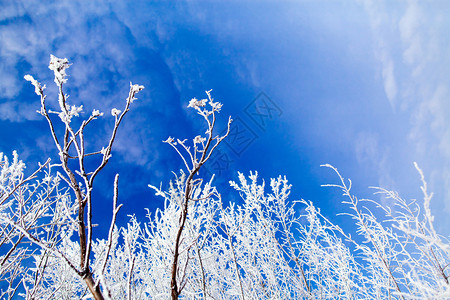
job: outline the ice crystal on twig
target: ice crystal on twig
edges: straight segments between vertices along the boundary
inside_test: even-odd
[[[117,117],[121,112],[122,111],[115,108],[114,107],[111,111],[112,116],[116,116]]]
[[[27,75],[24,76],[24,79],[32,83],[32,84],[35,88],[35,93],[39,96],[41,96],[43,94],[43,90],[47,87],[45,85],[41,86],[39,82],[33,78],[33,76],[27,74]]]
[[[54,55],[50,55],[51,61],[50,59],[49,69],[54,71],[55,78],[54,80],[57,85],[67,82],[66,76],[67,76],[65,70],[70,67],[71,64],[69,64],[67,58],[63,58],[63,59],[55,57]]]

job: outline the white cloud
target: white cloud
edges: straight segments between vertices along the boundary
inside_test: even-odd
[[[62,1],[52,6],[43,5],[38,2],[30,1],[21,5],[9,6],[8,16],[15,19],[14,22],[0,28],[0,52],[3,67],[0,73],[0,90],[10,92],[1,96],[9,98],[15,96],[18,92],[12,92],[18,83],[21,82],[24,74],[17,74],[14,82],[3,80],[17,73],[18,64],[25,62],[30,65],[36,78],[47,78],[47,67],[50,54],[68,58],[73,62],[74,58],[82,57],[89,64],[84,70],[80,65],[77,69],[78,74],[71,84],[80,87],[90,83],[93,78],[99,78],[98,69],[91,66],[95,64],[101,68],[108,66],[118,72],[127,73],[127,57],[130,53],[130,44],[125,40],[127,28],[111,14],[110,6],[105,3],[94,6],[78,1]],[[28,13],[23,17],[25,11]]]
[[[399,31],[403,47],[403,58],[406,63],[414,68],[412,74],[417,77],[423,69],[423,65],[428,62],[427,56],[423,48],[425,40],[424,34],[426,33],[426,28],[423,23],[423,17],[416,1],[409,1],[405,12],[399,22]],[[426,42],[430,43],[430,39]]]
[[[5,64],[0,64],[0,98],[11,98],[17,94],[18,94],[20,88],[20,84],[18,78],[18,71],[7,63],[3,63]]]
[[[386,96],[393,110],[396,111],[397,81],[395,75],[395,66],[391,51],[391,44],[386,40],[386,36],[390,36],[392,29],[392,24],[389,16],[386,11],[383,1],[366,0],[362,2],[369,16],[369,21],[372,28],[375,56],[379,61],[381,66],[381,73],[383,81],[383,85]]]
[[[2,3],[2,7],[0,11],[0,21],[4,21],[8,19],[13,17],[22,16],[25,12],[25,11],[22,4],[18,1],[4,1],[6,2]]]
[[[30,120],[40,120],[40,115],[36,111],[38,107],[38,102],[35,104],[21,103],[17,101],[9,101],[4,103],[0,104],[0,120],[5,120],[13,122],[22,122]]]
[[[394,64],[392,60],[387,58],[383,58],[381,62],[382,64],[382,76],[384,83],[384,90],[392,108],[395,110],[395,100],[397,93],[397,85],[394,73]]]
[[[417,3],[413,1],[409,1],[406,10],[404,14],[401,18],[399,22],[399,28],[402,39],[407,40],[411,40],[416,34],[419,29],[420,25],[420,11]]]

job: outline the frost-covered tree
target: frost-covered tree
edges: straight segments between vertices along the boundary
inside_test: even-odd
[[[49,160],[38,168],[35,172],[25,179],[24,174],[25,164],[19,160],[16,152],[14,150],[12,162],[0,152],[0,250],[0,280],[4,282],[1,286],[0,297],[4,299],[12,299],[17,293],[26,277],[29,283],[34,286],[41,282],[42,271],[46,268],[49,253],[46,248],[39,252],[35,247],[31,247],[29,243],[33,236],[38,236],[40,241],[51,247],[57,243],[64,235],[64,229],[67,225],[68,216],[75,210],[66,189],[60,188],[59,178],[51,175],[51,168],[49,164]],[[34,259],[40,260],[39,268],[34,269],[29,267],[29,262]],[[34,294],[31,289],[30,295]]]
[[[213,99],[210,90],[204,100],[191,99],[188,106],[196,111],[206,125],[206,132],[190,140],[169,138],[165,141],[176,150],[185,167],[170,180],[167,190],[149,185],[164,202],[163,207],[147,214],[143,221],[131,216],[126,226],[118,227],[115,221],[121,207],[118,203],[118,175],[115,179],[108,238],[94,240],[92,219],[95,200],[92,195],[95,178],[108,162],[119,125],[142,86],[130,84],[130,91],[123,111],[113,109],[114,126],[109,139],[99,151],[88,149],[84,129],[103,114],[96,110],[85,120],[78,121],[82,106],[69,105],[63,90],[69,61],[51,56],[50,69],[54,71],[59,94],[57,110],[47,109],[43,86],[27,74],[41,100],[41,115],[47,120],[60,161],[52,165],[49,160],[26,178],[24,174],[25,165],[14,151],[12,161],[0,154],[0,274],[2,298],[51,299],[345,299],[450,299],[450,242],[435,231],[430,208],[431,197],[421,170],[423,201],[405,201],[397,193],[378,188],[375,192],[391,200],[392,206],[382,205],[379,201],[358,198],[351,192],[351,181],[346,181],[333,166],[326,165],[337,173],[338,184],[328,184],[343,191],[343,216],[354,223],[356,230],[351,234],[333,223],[310,201],[289,199],[291,186],[285,177],[279,176],[266,184],[255,171],[246,176],[238,172],[237,181],[230,181],[231,192],[239,193],[240,202],[224,201],[212,178],[202,178],[199,171],[230,131],[231,118],[224,135],[215,135],[216,117],[223,105]],[[93,161],[98,163],[92,170]]]
[[[54,73],[54,81],[58,88],[58,104],[54,110],[48,108],[44,91],[46,86],[41,84],[30,75],[26,75],[25,79],[31,82],[35,88],[35,93],[40,97],[41,103],[40,114],[46,119],[59,156],[60,163],[51,165],[60,168],[55,178],[56,181],[63,180],[71,191],[71,195],[74,200],[74,204],[70,205],[64,201],[55,201],[49,204],[45,203],[40,199],[28,199],[24,197],[15,201],[19,204],[23,201],[48,209],[50,207],[56,211],[53,215],[44,210],[45,216],[50,217],[57,216],[63,219],[62,223],[56,223],[45,226],[37,219],[40,215],[33,211],[29,214],[33,221],[25,222],[24,216],[6,215],[1,219],[20,233],[19,238],[23,235],[31,242],[40,247],[39,251],[44,252],[35,259],[38,264],[36,273],[44,272],[39,265],[44,264],[48,268],[48,256],[57,257],[58,261],[84,281],[88,289],[95,299],[104,299],[109,293],[108,286],[104,284],[103,271],[104,267],[107,262],[112,242],[111,234],[106,245],[93,254],[102,256],[96,259],[97,264],[93,266],[91,256],[94,249],[92,214],[93,198],[92,194],[95,178],[108,162],[111,156],[111,151],[118,128],[134,100],[137,93],[142,90],[143,86],[130,84],[130,90],[123,112],[115,108],[111,112],[114,118],[114,125],[109,139],[103,148],[97,151],[88,148],[85,139],[84,130],[91,122],[104,115],[98,110],[93,110],[92,114],[86,119],[81,121],[77,127],[75,119],[80,116],[84,106],[69,105],[63,86],[67,82],[66,71],[70,66],[67,59],[61,59],[51,55],[49,67]],[[52,279],[47,280],[45,273],[42,280],[30,290],[47,288],[53,292],[44,296],[53,295],[60,288],[67,289],[65,285],[60,286],[54,285]],[[117,204],[117,192],[115,192],[114,203],[112,214],[111,233],[115,224],[116,216],[120,208]],[[96,166],[88,168],[86,160],[95,161],[95,157],[99,157]],[[62,213],[58,210],[61,206],[65,209]],[[25,283],[25,288],[29,297],[28,287]],[[115,189],[117,191],[117,178],[116,176]],[[74,244],[73,239],[77,239],[78,243]],[[26,284],[31,282],[25,278]],[[68,272],[64,272],[57,275],[63,275]],[[63,130],[58,130],[60,125]]]
[[[415,163],[422,181],[421,190],[423,194],[422,206],[417,200],[408,201],[402,198],[395,192],[380,188],[376,188],[376,192],[392,202],[392,206],[387,206],[370,199],[359,199],[351,193],[351,181],[346,182],[334,167],[326,165],[334,170],[339,178],[339,183],[335,185],[326,185],[337,187],[342,190],[343,194],[346,198],[342,203],[349,206],[350,210],[347,214],[353,219],[357,229],[357,234],[362,238],[362,242],[357,242],[348,235],[347,239],[355,246],[355,253],[362,258],[362,266],[366,279],[373,291],[373,295],[379,298],[412,299],[450,299],[450,286],[449,282],[450,270],[450,244],[448,239],[439,235],[434,228],[430,205],[432,195],[428,192],[426,183],[423,173]],[[384,218],[376,218],[375,210],[380,211]],[[376,209],[369,209],[370,204],[374,205]]]
[[[188,249],[182,249],[183,232],[187,226],[186,222],[192,202],[201,201],[212,196],[214,193],[212,190],[210,194],[200,194],[197,188],[202,182],[202,178],[195,178],[200,169],[208,160],[211,156],[214,150],[229,133],[232,120],[229,118],[227,130],[223,136],[214,136],[213,133],[216,121],[216,113],[220,112],[222,104],[214,101],[211,95],[211,91],[206,91],[208,99],[197,100],[196,97],[190,101],[188,107],[194,108],[204,119],[207,124],[206,137],[199,135],[194,138],[192,148],[186,145],[186,140],[178,140],[175,142],[173,138],[169,137],[165,142],[171,145],[177,152],[183,160],[188,174],[180,178],[186,181],[181,185],[184,192],[184,195],[178,199],[179,203],[179,222],[174,243],[173,256],[171,271],[171,298],[177,300],[186,283],[186,275],[189,256],[185,258],[186,263],[181,262],[179,258],[183,251],[189,253],[189,247],[197,242],[197,235],[188,234],[191,238],[194,237],[193,241],[188,243]],[[195,209],[193,213],[197,213]],[[210,109],[206,108],[208,105]]]

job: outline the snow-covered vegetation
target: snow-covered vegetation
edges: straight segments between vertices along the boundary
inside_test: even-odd
[[[109,162],[117,130],[143,86],[130,84],[129,95],[122,110],[113,108],[114,124],[110,138],[100,150],[92,152],[87,151],[84,129],[103,114],[97,109],[75,129],[73,118],[79,118],[83,106],[69,105],[63,87],[66,82],[66,69],[70,66],[67,60],[52,56],[49,68],[55,72],[55,82],[59,90],[58,111],[50,111],[46,105],[45,87],[28,74],[25,79],[31,82],[41,100],[40,114],[46,119],[57,150],[59,162],[47,161],[28,177],[24,175],[25,165],[14,151],[12,161],[0,153],[0,293],[2,299],[213,299],[450,299],[449,273],[450,242],[435,231],[430,208],[431,195],[421,170],[417,168],[422,180],[423,200],[407,201],[394,192],[377,188],[392,205],[386,206],[374,200],[360,199],[351,193],[351,181],[346,181],[334,167],[327,165],[336,175],[337,184],[327,184],[342,191],[342,209],[357,230],[353,233],[346,232],[323,215],[318,207],[307,200],[290,200],[290,185],[285,177],[272,178],[267,186],[256,172],[246,175],[239,173],[237,182],[231,181],[230,186],[243,200],[238,203],[223,200],[212,178],[201,178],[199,171],[229,132],[232,120],[228,119],[228,128],[222,136],[214,136],[215,120],[223,104],[214,101],[210,90],[204,100],[191,99],[188,107],[196,110],[206,124],[206,132],[186,141],[169,137],[165,142],[175,149],[186,167],[172,179],[167,190],[151,186],[164,200],[164,207],[148,214],[144,221],[131,216],[128,224],[122,227],[116,226],[116,218],[122,205],[118,195],[118,175],[114,182],[114,197],[111,204],[111,219],[99,225],[109,227],[108,239],[94,239],[92,217],[96,212],[92,192],[95,178]],[[86,157],[98,157],[96,167],[85,164]]]

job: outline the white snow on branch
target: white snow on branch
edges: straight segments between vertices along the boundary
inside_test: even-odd
[[[71,64],[69,64],[67,58],[62,59],[60,58],[55,57],[54,55],[50,55],[50,60],[49,69],[54,71],[55,79],[55,83],[59,85],[60,84],[64,83],[68,80],[65,78],[67,75],[65,70],[70,67]]]
[[[41,96],[43,91],[46,87],[46,85],[41,86],[39,82],[36,80],[30,75],[28,74],[24,76],[24,79],[30,82],[35,88],[35,93],[39,96]]]
[[[121,110],[115,108],[114,107],[111,111],[112,116],[116,116],[115,117],[119,115],[121,112]]]
[[[207,99],[197,100],[196,98],[192,98],[189,103],[188,106],[188,107],[197,109],[197,108],[201,107],[205,107],[207,102]]]

